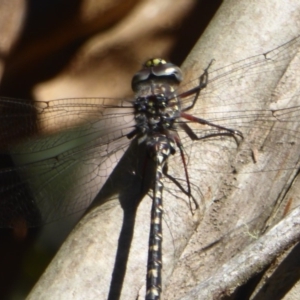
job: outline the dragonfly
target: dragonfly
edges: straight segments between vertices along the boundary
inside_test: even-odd
[[[22,99],[0,98],[1,115],[0,146],[3,165],[0,171],[1,185],[0,192],[1,198],[0,227],[14,227],[21,219],[30,227],[42,225],[76,212],[86,209],[107,184],[119,185],[109,179],[126,156],[127,169],[120,167],[124,177],[137,177],[139,184],[131,195],[137,195],[136,205],[148,193],[153,199],[149,244],[146,299],[159,299],[162,291],[161,275],[162,263],[161,245],[162,241],[162,200],[175,195],[188,211],[199,210],[206,187],[199,184],[199,177],[205,177],[206,173],[228,174],[241,171],[230,162],[227,153],[242,148],[243,158],[235,158],[243,165],[250,163],[252,172],[262,172],[262,165],[255,162],[260,160],[258,152],[272,153],[275,158],[280,156],[286,144],[276,141],[279,133],[290,147],[299,143],[298,115],[300,107],[296,105],[276,107],[281,91],[267,81],[270,75],[287,76],[286,65],[296,56],[300,41],[298,37],[277,48],[217,70],[212,70],[213,60],[199,77],[181,86],[182,74],[180,68],[161,59],[148,60],[143,68],[133,77],[132,86],[137,95],[135,99],[83,98],[31,102]],[[245,89],[244,84],[259,74],[266,79],[263,85]],[[281,169],[279,160],[272,159],[264,167],[263,172]],[[298,169],[297,160],[290,159],[285,168]],[[299,97],[297,90],[293,96],[289,90],[282,99],[287,100]],[[163,181],[168,181],[172,187],[163,191]],[[239,87],[238,91],[231,92],[228,83]],[[267,95],[269,101],[262,103],[261,95]],[[291,124],[291,130],[284,127],[285,123]]]

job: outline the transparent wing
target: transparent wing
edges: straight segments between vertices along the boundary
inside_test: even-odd
[[[29,225],[33,226],[54,220],[87,207],[99,191],[127,148],[130,142],[126,135],[134,129],[134,117],[131,102],[112,99],[95,98],[77,99],[65,99],[31,103],[15,99],[0,98],[1,115],[0,122],[0,149],[2,161],[0,175],[1,179],[0,198],[0,226],[13,226],[15,220],[24,215]],[[198,201],[208,190],[208,186],[203,179],[208,173],[228,174],[234,172],[253,172],[270,171],[285,168],[298,168],[298,157],[286,156],[286,163],[283,167],[279,158],[283,156],[299,143],[299,83],[295,81],[299,67],[297,56],[300,41],[299,37],[286,44],[271,51],[210,72],[207,86],[196,100],[194,95],[182,98],[182,107],[185,112],[218,125],[240,131],[244,138],[238,146],[234,139],[215,127],[192,122],[182,118],[178,120],[178,131],[184,146],[193,197]],[[189,198],[183,163],[179,151],[169,159],[165,197],[180,196],[185,199]],[[182,122],[186,122],[199,139],[210,135],[210,139],[192,140],[186,131],[179,126]],[[197,78],[180,88],[179,93],[184,92],[198,85],[200,79]],[[239,164],[229,162],[227,153],[241,149],[236,160]],[[242,169],[245,165],[251,165],[251,171]],[[261,155],[266,153],[272,154],[269,158]],[[129,173],[124,168],[124,178]],[[201,186],[199,178],[204,182]],[[195,100],[195,105],[189,109]]]
[[[65,99],[43,102],[27,103],[21,100],[1,98],[0,103],[2,110],[0,135],[2,164],[0,174],[1,179],[0,226],[13,226],[21,217],[26,219],[28,226],[34,226],[54,220],[75,212],[85,209],[92,201],[129,144],[129,140],[126,136],[133,128],[133,113],[130,103],[109,99]]]
[[[200,203],[200,207],[209,208],[209,204],[202,203],[202,199],[217,199],[228,192],[218,190],[222,182],[227,183],[228,189],[232,185],[241,190],[246,188],[239,186],[235,180],[236,174],[243,174],[245,178],[250,173],[273,172],[272,179],[283,175],[283,170],[297,170],[300,165],[299,147],[300,143],[300,102],[299,93],[300,89],[299,74],[300,67],[299,55],[300,37],[267,53],[251,57],[244,60],[223,68],[209,71],[207,87],[202,90],[196,100],[194,94],[182,98],[182,110],[186,113],[211,123],[241,132],[244,139],[235,139],[224,130],[211,126],[188,120],[182,117],[177,122],[179,136],[184,148],[192,193],[193,197]],[[182,160],[178,152],[168,159],[168,172],[180,185],[184,191],[188,191]],[[199,78],[179,87],[178,94],[186,95],[186,91],[191,90],[199,84]],[[188,196],[177,186],[170,182],[167,187],[172,187],[172,194],[184,196],[187,204],[189,200]],[[186,130],[180,127],[185,122],[200,140],[192,140]],[[167,190],[164,198],[170,197]],[[254,195],[256,190],[251,190]],[[203,74],[199,71],[199,77]]]
[[[269,52],[248,58],[226,67],[209,72],[207,87],[201,90],[193,108],[189,109],[195,99],[195,95],[191,95],[182,99],[182,107],[185,112],[194,116],[224,127],[240,131],[244,137],[238,146],[235,140],[231,137],[226,136],[226,131],[208,125],[204,125],[181,118],[179,122],[187,122],[189,126],[200,139],[211,135],[211,139],[201,140],[206,143],[210,141],[211,153],[210,157],[199,153],[201,147],[199,141],[191,141],[185,132],[181,129],[182,142],[186,150],[197,146],[198,151],[190,150],[195,158],[199,169],[225,173],[231,171],[240,171],[239,167],[228,169],[229,164],[224,153],[239,148],[241,157],[236,159],[244,165],[249,162],[252,166],[252,171],[273,171],[283,168],[279,159],[288,148],[289,152],[298,145],[300,141],[299,123],[300,105],[300,83],[299,76],[300,58],[299,54],[300,36]],[[181,87],[179,94],[191,89],[199,84],[199,78]],[[298,168],[298,157],[285,161],[284,168]],[[273,156],[264,163],[260,163],[263,153],[269,153]],[[227,140],[223,147],[219,140]],[[191,159],[191,165],[195,166],[195,160]]]

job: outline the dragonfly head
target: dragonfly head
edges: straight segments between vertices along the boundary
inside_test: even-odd
[[[132,80],[132,87],[133,91],[137,91],[140,84],[145,83],[151,80],[157,80],[162,78],[170,80],[177,84],[181,82],[183,78],[181,69],[177,66],[160,58],[153,58],[148,60],[144,63],[143,67],[140,71],[135,74]]]

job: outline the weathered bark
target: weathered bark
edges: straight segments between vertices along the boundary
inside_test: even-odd
[[[212,191],[211,202],[207,201],[207,209],[202,220],[181,257],[174,272],[166,293],[166,299],[220,299],[230,296],[237,299],[247,299],[251,294],[251,285],[249,294],[237,294],[237,289],[268,267],[283,250],[294,245],[298,238],[296,231],[288,243],[286,238],[275,240],[276,236],[264,235],[265,231],[271,228],[293,208],[298,207],[297,184],[297,169],[286,167],[289,159],[294,161],[296,167],[299,162],[299,141],[298,146],[285,149],[280,156],[268,156],[267,151],[255,162],[242,162],[242,167],[238,168],[237,174],[221,179]],[[185,70],[197,70],[214,58],[218,67],[254,54],[267,51],[298,35],[299,29],[292,20],[299,14],[299,5],[295,6],[292,2],[285,2],[286,6],[280,1],[273,2],[271,7],[267,1],[252,2],[226,1],[184,65]],[[269,92],[257,95],[262,103],[266,100],[267,108],[271,107],[270,102],[284,103],[283,107],[291,107],[300,103],[298,92],[299,87],[298,72],[298,64],[295,60],[287,63],[286,67],[293,75],[289,77],[292,83],[287,80],[270,73],[261,76],[258,70],[256,75],[250,72],[251,76],[245,72],[245,76],[249,76],[249,85],[244,90],[260,88],[261,84],[266,86],[270,75],[275,85],[273,95]],[[294,128],[295,123],[285,124],[279,122],[273,129],[283,126],[287,131],[294,130],[297,141],[299,126]],[[278,290],[289,289],[277,283],[275,285],[275,293],[261,299],[270,299],[279,295]],[[290,231],[298,229],[296,225],[299,220],[299,214],[295,210],[294,215],[297,221],[289,220]],[[267,172],[268,167],[267,163],[276,161],[278,168],[274,168],[274,172]],[[243,157],[241,144],[241,151],[233,154],[237,159],[234,168],[238,165],[239,157]],[[279,80],[284,81],[283,86],[288,90],[280,91],[282,84]],[[283,134],[279,134],[276,140],[279,144]],[[269,241],[270,248],[261,250]],[[255,168],[261,168],[263,172],[255,172]],[[247,99],[236,99],[237,104]],[[231,89],[229,80],[225,86]],[[275,99],[277,92],[282,98]],[[233,77],[232,86],[237,81]],[[257,98],[253,98],[253,102],[257,103]],[[257,133],[261,135],[262,127]],[[293,230],[292,222],[296,222]],[[253,108],[250,101],[249,109]],[[284,230],[279,233],[284,236]],[[246,247],[251,242],[253,246]]]

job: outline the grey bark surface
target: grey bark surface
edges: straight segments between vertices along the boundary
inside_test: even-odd
[[[300,153],[299,145],[282,155],[281,171],[267,172],[254,172],[252,163],[240,166],[237,158],[238,173],[224,178],[221,173],[211,171],[203,178],[197,178],[192,169],[189,174],[193,180],[199,180],[203,199],[199,199],[201,209],[192,215],[186,202],[179,199],[177,194],[164,199],[165,209],[163,267],[163,299],[220,299],[226,295],[232,295],[236,288],[268,265],[280,251],[282,247],[264,248],[269,238],[274,242],[274,236],[264,235],[265,231],[285,216],[284,208],[289,199],[293,198],[293,205],[297,206],[296,197],[293,192],[297,185],[295,180],[298,170],[284,170],[284,159]],[[126,262],[126,273],[123,279],[120,299],[143,299],[145,294],[145,281],[148,241],[151,200],[148,196],[142,200],[136,212],[129,216],[124,215],[120,205],[121,199],[114,196],[118,192],[122,194],[129,187],[134,190],[135,181],[127,181],[116,171],[96,200],[97,204],[79,223],[28,297],[28,299],[107,299],[110,288],[122,223],[129,219],[134,224],[129,256]],[[243,1],[226,1],[201,39],[183,65],[186,81],[198,77],[213,57],[216,61],[213,68],[221,67],[252,55],[266,52],[298,35],[299,29],[297,21],[300,13],[300,7],[293,1],[265,1]],[[290,226],[294,221],[296,230],[299,226],[298,210],[294,210],[287,221]],[[173,161],[173,170],[180,173],[180,163]],[[232,158],[241,156],[235,150],[228,154]],[[252,259],[257,263],[250,267],[246,263],[247,259]],[[259,253],[259,247],[269,251],[270,255]],[[294,102],[287,105],[299,105],[299,99],[295,97]],[[264,160],[273,159],[266,156],[262,159],[258,159],[258,165]],[[172,186],[166,183],[166,189],[172,191]],[[290,233],[293,227],[285,228]],[[273,78],[276,83],[281,78]],[[256,231],[260,239],[256,240]],[[253,241],[253,246],[246,247]],[[278,231],[283,235],[285,231]]]
[[[268,248],[269,254],[269,260],[259,251],[259,241],[256,250],[249,248],[245,254],[242,250],[250,243],[255,243],[256,239],[261,236],[260,240],[268,239],[262,234],[279,221],[286,213],[285,208],[292,198],[294,208],[299,205],[295,181],[297,170],[257,173],[250,170],[255,167],[253,162],[242,167],[234,176],[223,179],[216,188],[220,192],[214,195],[215,200],[211,204],[198,228],[184,252],[170,283],[170,293],[166,293],[166,299],[221,299],[227,296],[233,295],[237,288],[265,268],[278,253],[278,247]],[[194,50],[184,66],[187,70],[200,68],[196,62],[206,62],[213,57],[216,61],[222,60],[222,65],[253,55],[253,50],[257,53],[263,53],[299,34],[296,21],[299,15],[299,8],[291,2],[283,4],[281,0],[273,2],[271,7],[267,1],[249,3],[238,1],[227,1],[222,7]],[[283,171],[286,155],[294,159],[297,165],[299,148],[297,147],[282,154],[281,166]],[[297,93],[300,84],[296,79],[294,94],[287,106],[299,105],[299,97]],[[256,88],[260,80],[267,83],[267,78],[263,79],[257,73],[257,79],[253,77],[252,88]],[[293,69],[293,76],[297,78],[297,62],[292,62],[285,67]],[[260,262],[255,264],[255,259],[249,271],[246,263],[247,259],[251,260],[254,256]],[[256,162],[262,164],[273,159],[264,155]],[[229,273],[226,264],[231,264],[233,271]],[[273,78],[278,88],[280,78]],[[291,247],[297,240],[297,236],[290,243]],[[244,261],[238,260],[243,254],[246,259]],[[283,102],[288,93],[282,95]],[[276,242],[284,249],[280,241]],[[236,158],[241,154],[236,152]],[[189,288],[192,292],[186,293]],[[235,19],[230,19],[233,14]],[[261,94],[262,103],[264,98]],[[220,281],[216,283],[217,277]],[[182,276],[177,274],[186,274]]]

